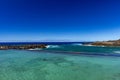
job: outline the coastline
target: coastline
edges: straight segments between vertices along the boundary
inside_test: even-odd
[[[111,47],[120,47],[120,38],[119,40],[115,40],[103,41],[97,41],[89,44],[85,44],[85,45],[98,46],[102,46],[106,47],[104,46]]]
[[[49,44],[50,45],[60,45],[71,44],[75,44],[82,43],[83,44],[88,43],[92,43],[90,42],[0,42],[0,50],[14,49],[32,49],[30,50],[38,48],[40,49],[41,48],[47,48]]]
[[[29,49],[42,48],[46,48],[48,46],[44,44],[23,44],[21,45],[0,45],[0,50],[4,50],[13,49]]]

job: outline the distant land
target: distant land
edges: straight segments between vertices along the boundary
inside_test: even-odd
[[[84,45],[88,45],[99,46],[114,46],[115,47],[120,46],[120,39],[116,40],[112,40],[104,41],[88,42],[0,42],[0,50],[15,49],[29,49],[42,48],[46,48],[48,44],[49,45],[54,45],[69,44],[75,44],[80,43]]]
[[[104,41],[98,41],[91,43],[90,44],[90,45],[101,46],[120,46],[120,39],[116,40],[112,40]]]
[[[14,49],[21,49],[19,50],[24,49],[31,49],[42,48],[46,48],[48,44],[49,45],[56,45],[69,44],[80,44],[78,43],[84,44],[88,44],[92,42],[0,42],[0,50]]]

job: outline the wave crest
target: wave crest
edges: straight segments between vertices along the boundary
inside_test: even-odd
[[[112,51],[115,53],[119,53],[120,55],[120,51]]]
[[[55,45],[48,45],[47,48],[59,48],[61,46]]]
[[[36,48],[34,49],[27,49],[30,50],[43,50],[40,48]]]

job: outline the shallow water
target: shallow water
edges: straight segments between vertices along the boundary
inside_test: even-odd
[[[100,56],[93,56],[79,55],[73,54],[75,55],[63,54],[58,54],[47,52],[30,51],[18,50],[1,50],[0,53],[0,80],[120,80],[120,57],[116,57]]]

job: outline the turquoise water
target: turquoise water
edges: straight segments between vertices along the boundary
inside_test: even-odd
[[[89,53],[96,52],[105,52],[108,54],[111,52],[106,50],[110,50],[116,53],[114,54],[119,54],[119,48],[108,48],[102,47],[102,49],[99,47],[94,47],[94,48],[90,46],[88,47],[82,46],[78,46],[77,44],[77,48],[74,44],[74,46],[62,45],[61,46],[55,45],[54,46],[47,48],[48,52],[40,51],[34,51],[16,50],[1,50],[0,53],[0,80],[120,80],[120,57],[104,56],[95,56],[83,55],[64,53],[59,53],[49,52],[49,50],[53,50],[70,51],[74,51],[91,52]],[[83,49],[79,48],[81,47],[85,47]],[[115,52],[116,50],[117,52],[117,53]],[[88,49],[85,49],[86,48]]]
[[[69,45],[49,45],[49,48],[45,49],[47,50],[51,51],[50,50],[65,51],[69,51],[80,52],[89,52],[96,53],[94,52],[99,53],[120,53],[120,47],[107,47],[101,46],[103,47],[97,46],[84,46],[80,44],[73,44]]]

